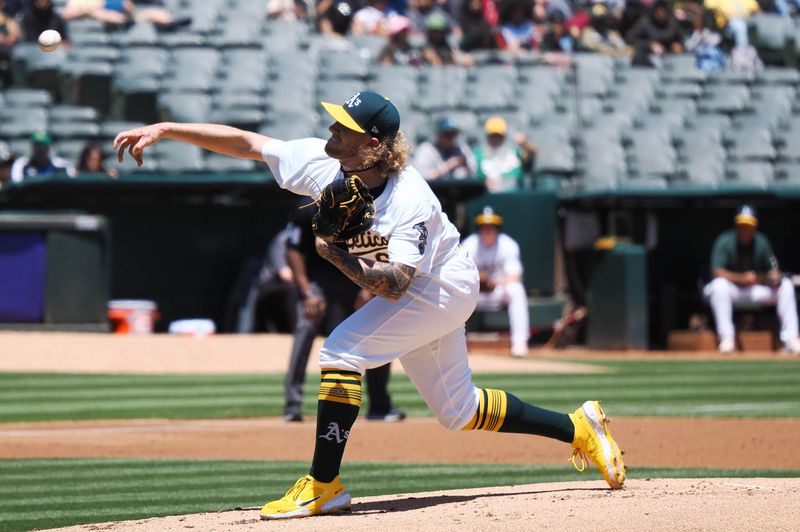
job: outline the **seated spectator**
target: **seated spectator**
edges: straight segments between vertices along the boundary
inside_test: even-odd
[[[435,14],[439,15],[445,18],[449,28],[457,28],[455,21],[444,9],[438,5],[435,0],[413,0],[410,5],[411,6],[407,13],[409,19],[414,33],[421,34],[425,34],[425,22],[430,15]]]
[[[506,121],[501,117],[495,116],[489,118],[485,124],[485,144],[474,151],[476,171],[476,176],[485,180],[488,191],[497,192],[516,190],[521,187],[525,172],[530,170],[536,153],[536,146],[520,132],[514,136],[514,145],[506,141],[508,129]]]
[[[671,53],[680,54],[684,52],[682,32],[666,0],[656,0],[645,15],[640,18],[626,37],[627,42],[634,46],[635,50],[633,61],[634,66],[654,66],[653,58]]]
[[[532,20],[529,4],[521,0],[514,0],[506,5],[502,19],[501,28],[501,34],[505,43],[505,47],[512,52],[518,52],[521,50],[530,50],[538,46],[539,37]]]
[[[759,6],[756,0],[705,0],[704,4],[707,9],[714,12],[716,25],[719,30],[724,30],[733,35],[736,47],[749,47],[749,42],[747,24],[747,20],[753,14],[760,10]]]
[[[56,156],[51,156],[50,150],[51,138],[50,134],[46,132],[36,132],[31,137],[31,155],[17,158],[11,169],[11,180],[17,183],[32,177],[72,177],[76,175],[75,169],[69,161]]]
[[[390,16],[395,14],[389,10],[389,6],[386,0],[368,0],[367,5],[355,12],[351,30],[352,34],[356,36],[365,34],[378,35],[388,35],[388,21]]]
[[[546,52],[555,52],[572,53],[575,49],[575,42],[573,36],[567,32],[564,22],[564,16],[557,12],[550,16],[549,21],[549,27],[544,34],[540,46],[541,51]]]
[[[426,31],[426,43],[422,53],[426,63],[434,66],[449,65],[472,66],[474,63],[472,56],[451,46],[448,39],[450,29],[446,18],[435,12],[427,18],[425,23]]]
[[[445,116],[437,120],[436,127],[436,142],[427,141],[417,146],[412,164],[427,181],[445,178],[463,179],[473,174],[475,166],[471,150],[464,142],[457,139],[461,129],[451,117]]]
[[[15,17],[25,9],[28,5],[30,0],[7,0],[4,5],[4,7],[0,8],[5,14],[11,17]]]
[[[116,169],[106,167],[104,160],[104,155],[102,149],[98,143],[89,141],[84,147],[79,157],[77,167],[78,173],[92,173],[105,174],[115,178],[118,173]]]
[[[296,21],[306,21],[310,19],[314,10],[313,5],[308,3],[304,0],[269,0],[267,7],[267,18],[271,20],[279,20],[291,22]]]
[[[39,36],[44,30],[51,29],[58,31],[62,38],[62,42],[66,44],[69,42],[69,36],[67,28],[63,18],[54,10],[51,0],[33,0],[28,8],[24,10],[20,18],[20,25],[25,42],[37,42]]]
[[[353,3],[348,0],[324,0],[317,6],[317,19],[320,32],[326,35],[333,36],[344,36],[349,34],[352,23],[355,8]]]
[[[389,40],[378,56],[377,60],[379,64],[388,65],[408,65],[418,67],[423,63],[421,52],[409,42],[409,34],[411,27],[410,20],[406,17],[398,15],[393,17],[389,20]]]
[[[529,309],[526,291],[522,283],[523,266],[520,257],[520,249],[518,243],[509,236],[499,231],[504,220],[487,205],[481,214],[475,217],[477,232],[469,236],[462,242],[462,246],[475,263],[479,271],[480,283],[477,310],[495,310],[507,306],[511,331],[511,355],[517,357],[527,356],[530,331]]]
[[[160,0],[145,1],[119,0],[69,0],[64,10],[64,18],[68,20],[86,17],[94,18],[108,24],[123,25],[132,21],[153,23],[163,29],[170,29],[175,27],[189,24],[192,19],[184,18],[176,21],[170,11],[165,8]]]
[[[21,31],[19,25],[13,17],[5,13],[4,9],[5,5],[5,0],[0,0],[0,87],[7,87],[12,83],[10,63],[11,57],[11,51],[13,47],[21,38]]]
[[[734,302],[774,303],[781,323],[780,338],[784,345],[784,353],[800,355],[800,340],[798,336],[798,317],[794,286],[790,279],[783,277],[768,238],[756,230],[758,223],[756,212],[750,205],[745,204],[739,208],[734,219],[735,228],[719,235],[713,245],[711,257],[711,273],[714,278],[703,290],[713,311],[719,340],[719,352],[727,353],[735,350],[735,332],[732,318]]]
[[[466,51],[470,51],[476,49],[487,49],[496,48],[497,44],[492,26],[485,17],[482,0],[464,0],[461,4],[458,21],[462,31],[462,37],[460,45],[461,50]]]
[[[591,7],[589,24],[583,30],[580,40],[580,45],[583,50],[600,53],[613,56],[631,56],[631,50],[618,32],[611,28],[611,18],[605,5],[600,4],[596,4]]]

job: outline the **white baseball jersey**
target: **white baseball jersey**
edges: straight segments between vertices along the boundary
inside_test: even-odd
[[[442,211],[440,204],[428,185],[415,169],[407,167],[390,177],[384,190],[375,200],[375,222],[369,232],[347,243],[350,253],[383,261],[396,262],[415,267],[417,272],[405,294],[394,302],[381,297],[375,297],[341,323],[325,341],[320,352],[320,367],[363,373],[367,369],[378,367],[396,359],[400,361],[410,379],[441,423],[450,430],[459,430],[471,420],[477,408],[479,391],[473,385],[468,362],[464,324],[476,306],[479,284],[476,266],[459,247],[459,233]],[[263,145],[262,154],[280,186],[296,193],[316,197],[328,183],[344,177],[339,162],[324,153],[325,140],[307,139],[286,142],[272,139]]]
[[[495,280],[512,275],[521,275],[523,271],[520,255],[519,245],[508,235],[500,233],[494,246],[490,247],[481,246],[478,234],[472,234],[463,241],[462,245],[476,264],[479,270],[488,274],[490,279]]]
[[[348,249],[351,254],[383,262],[397,262],[416,268],[418,274],[437,274],[438,269],[458,251],[459,233],[442,211],[440,203],[426,182],[414,168],[407,167],[398,173],[390,177],[384,190],[374,201],[375,213],[375,222],[369,231],[347,242]],[[325,186],[334,180],[343,178],[340,163],[326,154],[324,148],[326,140],[309,138],[292,141],[271,140],[265,143],[262,153],[276,180],[281,187],[302,195],[317,197]]]

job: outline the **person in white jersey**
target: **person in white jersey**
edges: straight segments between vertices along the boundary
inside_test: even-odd
[[[475,263],[479,271],[480,279],[479,295],[477,305],[478,310],[495,310],[502,307],[507,307],[509,316],[511,339],[511,355],[518,357],[527,356],[530,331],[529,309],[526,291],[522,283],[523,266],[520,257],[520,249],[518,243],[510,236],[499,231],[504,219],[489,206],[485,206],[481,214],[475,217],[477,232],[467,237],[461,244]]]
[[[284,141],[223,125],[162,123],[122,132],[113,141],[121,160],[126,150],[140,165],[146,148],[165,138],[186,142],[226,155],[265,161],[280,186],[298,194],[318,197],[324,186],[346,176],[358,175],[374,196],[375,219],[372,229],[342,246],[317,238],[317,252],[360,286],[377,296],[341,323],[325,341],[320,352],[321,377],[314,455],[310,470],[281,498],[265,504],[259,515],[266,520],[332,513],[350,508],[352,499],[339,478],[340,463],[361,403],[361,377],[365,371],[398,358],[409,377],[441,424],[451,430],[481,430],[536,434],[573,444],[573,461],[592,459],[611,488],[621,488],[626,476],[621,451],[609,433],[606,416],[598,401],[587,401],[570,415],[537,408],[502,390],[476,388],[468,363],[464,323],[476,306],[480,280],[474,263],[459,246],[459,233],[442,211],[439,201],[419,173],[406,163],[409,148],[400,129],[400,114],[389,100],[375,92],[361,91],[341,105],[322,102],[334,121],[329,128],[331,138]]]

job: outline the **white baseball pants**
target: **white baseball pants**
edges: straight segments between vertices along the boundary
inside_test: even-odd
[[[481,310],[495,310],[507,305],[509,317],[512,346],[523,346],[527,349],[530,332],[529,310],[527,296],[523,284],[519,282],[514,282],[501,285],[497,285],[492,292],[481,292],[478,297],[477,308]]]
[[[380,297],[374,298],[338,326],[324,343],[320,353],[320,367],[361,372],[399,359],[410,379],[441,424],[450,430],[459,430],[471,420],[477,408],[477,391],[473,385],[468,360],[464,324],[475,308],[479,286],[478,272],[473,262],[464,253],[460,253],[430,275],[419,275],[414,278],[406,294],[394,303]]]
[[[784,344],[795,341],[798,336],[798,317],[794,287],[793,283],[788,278],[783,278],[779,286],[775,288],[763,285],[757,285],[742,287],[724,278],[717,277],[705,286],[704,293],[714,313],[719,341],[734,340],[733,308],[734,302],[769,303],[775,303],[777,314],[781,323],[780,338]]]

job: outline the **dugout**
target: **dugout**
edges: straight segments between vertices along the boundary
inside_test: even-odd
[[[109,228],[106,217],[70,212],[7,212],[0,212],[0,328],[13,329],[40,328],[100,331],[107,330],[106,307],[109,296],[110,251]]]

